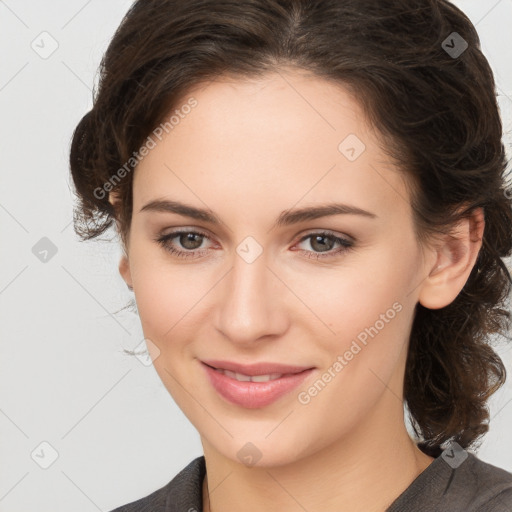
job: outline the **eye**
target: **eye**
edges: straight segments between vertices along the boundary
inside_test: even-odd
[[[208,249],[203,248],[198,250],[202,244],[205,238],[209,236],[205,233],[192,230],[178,230],[159,237],[156,240],[165,250],[180,258],[194,258],[201,257]],[[177,249],[171,241],[177,237],[180,246],[187,250]]]
[[[183,229],[174,231],[156,238],[156,242],[160,244],[165,250],[179,258],[199,258],[208,252],[209,248],[201,247],[205,239],[210,239],[206,233],[194,230]],[[309,239],[309,243],[313,250],[300,249],[297,251],[303,254],[308,258],[317,259],[329,258],[334,257],[351,249],[354,245],[353,241],[339,237],[333,233],[326,231],[322,231],[309,234],[304,236],[299,240],[299,244]],[[175,238],[182,249],[176,248],[174,240]],[[338,249],[332,250],[335,245],[338,245]]]
[[[319,232],[311,233],[301,238],[299,244],[309,239],[309,243],[313,250],[313,251],[301,249],[299,251],[309,258],[316,259],[331,258],[348,251],[354,246],[354,242],[350,240],[342,238],[328,231],[323,231]],[[339,247],[335,251],[331,250],[337,243]]]

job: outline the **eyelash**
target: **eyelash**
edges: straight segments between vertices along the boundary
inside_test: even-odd
[[[336,250],[324,253],[317,253],[301,249],[297,251],[303,254],[307,254],[307,258],[320,260],[321,259],[335,257],[352,249],[354,245],[352,241],[338,237],[332,232],[322,230],[318,232],[311,232],[300,239],[297,243],[300,243],[316,235],[326,237],[341,245],[341,247]],[[179,258],[197,258],[202,256],[209,249],[200,249],[184,251],[179,250],[170,245],[169,241],[181,234],[193,234],[209,238],[207,234],[203,232],[194,230],[178,230],[156,238],[156,242],[158,243],[168,252]]]

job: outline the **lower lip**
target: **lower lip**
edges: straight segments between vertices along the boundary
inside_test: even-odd
[[[277,379],[264,382],[239,381],[225,375],[202,363],[205,370],[212,385],[221,396],[231,403],[250,409],[259,408],[266,406],[274,402],[287,393],[297,387],[313,372],[314,368],[309,369],[299,373],[293,374],[289,374]]]

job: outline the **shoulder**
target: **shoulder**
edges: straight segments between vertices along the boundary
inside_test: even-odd
[[[449,458],[441,456],[446,476],[446,484],[438,496],[438,504],[439,510],[458,510],[470,512],[512,512],[512,474],[503,469],[483,461],[472,453],[464,452],[467,456],[458,463],[452,465]]]
[[[390,512],[439,512],[512,512],[512,473],[483,461],[473,454],[462,449],[456,451],[446,450],[429,465],[416,479],[395,501],[386,511]]]
[[[205,472],[205,463],[204,456],[200,456],[193,460],[184,468],[168,483],[150,494],[135,501],[121,506],[110,512],[165,512],[182,511],[186,512],[191,509],[201,510],[202,504],[202,483]]]
[[[512,473],[483,461],[476,456],[470,455],[468,458],[468,464],[462,475],[467,480],[466,487],[470,489],[474,500],[474,508],[475,512],[512,512]]]

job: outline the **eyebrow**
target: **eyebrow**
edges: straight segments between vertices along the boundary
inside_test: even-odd
[[[329,203],[323,205],[287,210],[281,212],[275,223],[275,227],[279,227],[291,225],[306,221],[328,216],[343,214],[350,214],[363,216],[369,218],[378,218],[376,214],[354,206],[340,203]],[[192,206],[176,201],[164,199],[157,199],[149,202],[142,207],[140,212],[162,212],[173,213],[216,225],[222,224],[220,220],[211,210],[203,209]]]

